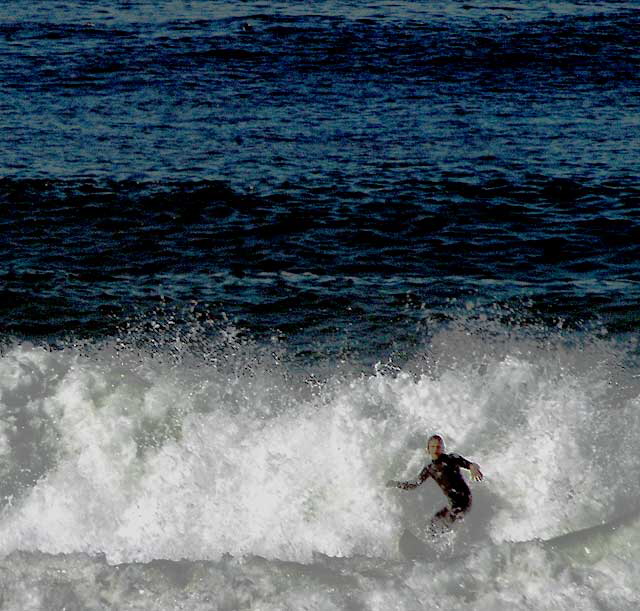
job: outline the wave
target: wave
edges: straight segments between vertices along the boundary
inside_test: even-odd
[[[455,611],[483,609],[618,609],[622,611],[635,609],[640,600],[637,593],[637,515],[635,521],[614,531],[602,542],[582,533],[574,546],[581,554],[568,567],[566,546],[561,550],[539,542],[478,546],[457,557],[436,556],[415,561],[389,560],[369,557],[333,558],[317,554],[311,563],[270,560],[256,556],[237,558],[226,556],[218,561],[158,560],[142,563],[109,564],[102,555],[71,554],[65,555],[15,552],[0,561],[0,573],[3,577],[2,604],[7,611],[27,611],[39,609],[112,609],[133,608],[151,611],[177,608],[193,611],[204,608],[218,611],[259,607],[263,609],[305,609],[323,611],[342,609],[375,610],[392,603],[397,610],[417,611],[435,603]]]
[[[390,478],[413,478],[424,462],[424,438],[431,430],[443,433],[451,447],[482,464],[488,476],[485,485],[474,485],[474,508],[457,538],[463,546],[484,539],[495,543],[553,538],[613,519],[635,506],[640,490],[632,475],[635,463],[635,442],[640,432],[636,347],[618,338],[512,330],[497,323],[473,330],[472,324],[446,326],[400,367],[391,364],[368,371],[334,361],[307,363],[286,354],[286,347],[250,341],[230,328],[212,330],[194,329],[191,336],[176,334],[171,324],[142,341],[133,337],[51,347],[22,343],[7,345],[0,360],[0,449],[2,453],[0,553],[27,551],[54,554],[103,553],[111,563],[165,559],[218,560],[226,554],[262,556],[271,560],[311,562],[317,553],[338,557],[366,556],[391,560],[398,557],[398,541],[404,529],[419,531],[443,502],[439,491],[427,485],[413,493],[391,492],[382,485]]]
[[[174,321],[154,322],[117,337],[67,344],[6,343],[0,357],[0,600],[4,609],[244,609],[381,609],[422,609],[435,601],[452,609],[636,609],[638,570],[636,441],[640,432],[637,345],[632,339],[582,332],[471,317],[443,324],[403,364],[381,363],[371,369],[331,358],[310,363],[290,354],[281,342],[257,342],[230,325],[193,324],[190,334],[178,333]],[[413,478],[425,461],[424,438],[436,430],[444,435],[450,449],[481,463],[487,479],[471,484],[475,502],[465,521],[449,535],[416,546],[432,514],[444,503],[441,493],[428,483],[412,492],[386,489],[388,478]]]
[[[533,175],[517,183],[498,176],[479,182],[448,178],[389,186],[381,192],[376,186],[350,195],[330,186],[321,193],[300,185],[285,184],[281,191],[269,194],[241,193],[222,181],[181,181],[160,183],[127,181],[0,179],[0,198],[11,212],[3,227],[7,239],[19,246],[37,236],[49,250],[63,242],[69,250],[68,235],[82,227],[88,237],[78,242],[83,248],[98,247],[107,267],[120,268],[113,255],[115,244],[120,254],[153,255],[153,247],[161,248],[168,259],[178,247],[211,256],[212,246],[227,256],[246,246],[273,256],[274,244],[309,259],[311,244],[323,243],[328,261],[344,253],[347,241],[353,241],[364,256],[371,249],[393,252],[397,248],[409,257],[408,243],[420,253],[435,247],[456,252],[462,248],[487,256],[468,232],[480,232],[484,243],[499,251],[520,250],[522,256],[555,251],[559,239],[571,245],[570,259],[606,259],[609,254],[634,253],[638,236],[637,204],[640,194],[631,176],[601,182]],[[388,204],[395,191],[397,202]],[[315,268],[312,260],[306,269]]]
[[[20,337],[113,334],[116,320],[129,317],[138,309],[153,310],[163,298],[181,303],[199,300],[239,318],[239,322],[257,333],[280,329],[307,330],[316,337],[324,334],[317,321],[339,329],[353,324],[364,330],[374,321],[383,321],[375,335],[379,342],[391,323],[400,333],[405,320],[418,326],[425,307],[439,308],[449,299],[506,304],[515,299],[530,298],[538,315],[550,319],[561,317],[573,324],[597,315],[614,329],[632,329],[636,322],[640,231],[636,211],[639,192],[630,177],[604,182],[531,175],[520,182],[500,177],[480,182],[450,177],[397,185],[396,194],[375,184],[347,199],[332,185],[321,191],[291,183],[272,193],[243,193],[220,181],[136,182],[132,181],[0,179],[0,197],[9,213],[2,227],[5,268],[0,273],[0,321],[6,331]],[[403,307],[409,300],[416,309]]]
[[[581,76],[585,79],[629,82],[635,74],[635,63],[628,53],[637,43],[637,16],[634,8],[618,4],[616,10],[584,15],[549,14],[548,10],[509,11],[503,7],[464,6],[457,19],[450,8],[423,12],[378,12],[371,18],[358,19],[358,15],[332,14],[296,15],[293,9],[277,14],[242,12],[234,17],[228,7],[212,12],[208,20],[201,14],[184,15],[157,25],[146,16],[134,24],[125,18],[120,23],[92,18],[78,25],[75,14],[58,24],[25,18],[20,23],[9,23],[0,28],[4,36],[36,44],[43,41],[52,46],[86,40],[110,46],[119,70],[130,73],[137,68],[144,70],[151,58],[163,71],[173,65],[185,69],[206,66],[214,59],[216,70],[241,71],[239,64],[248,60],[260,64],[263,76],[273,76],[273,64],[282,65],[298,73],[330,70],[333,76],[346,73],[433,77],[460,79],[481,73],[484,78],[500,78],[506,73],[518,78],[521,71],[553,79]],[[149,44],[146,38],[151,26],[157,31],[163,46]],[[78,61],[80,70],[94,75],[103,71]],[[52,80],[66,82],[69,74],[51,73]]]
[[[100,241],[113,240],[116,232],[136,232],[136,240],[150,240],[152,232],[165,241],[177,236],[190,237],[189,241],[222,238],[231,241],[231,233],[240,231],[258,247],[264,240],[291,241],[309,234],[319,239],[329,230],[357,241],[365,248],[371,235],[371,246],[402,246],[404,240],[432,237],[444,245],[457,239],[471,228],[484,229],[491,241],[505,241],[511,233],[514,239],[558,239],[558,226],[577,248],[590,243],[602,255],[615,244],[621,250],[631,247],[638,236],[636,209],[640,193],[631,175],[601,182],[530,174],[519,182],[496,175],[481,181],[443,176],[440,180],[414,180],[410,184],[372,185],[362,191],[346,192],[329,185],[323,190],[287,183],[277,192],[260,194],[239,192],[223,181],[168,181],[164,182],[30,179],[0,178],[0,199],[11,212],[2,228],[10,238],[18,239],[17,231],[21,230],[27,238],[43,232],[47,244],[68,229],[82,225]],[[572,223],[573,232],[565,232],[567,223]],[[395,194],[396,201],[391,206],[388,199]],[[537,227],[528,227],[535,220]]]

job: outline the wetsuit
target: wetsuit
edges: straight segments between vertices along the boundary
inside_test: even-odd
[[[445,507],[435,514],[432,520],[432,528],[442,522],[450,524],[461,517],[471,506],[472,499],[470,490],[460,472],[460,468],[470,469],[472,463],[458,454],[448,454],[442,453],[438,458],[423,468],[416,481],[404,482],[398,482],[397,487],[404,489],[414,489],[430,477],[434,479],[449,500],[449,506]]]

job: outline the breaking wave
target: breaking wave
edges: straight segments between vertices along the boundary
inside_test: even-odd
[[[631,587],[639,548],[634,526],[640,485],[633,475],[636,461],[635,441],[640,433],[637,345],[631,340],[597,333],[530,332],[494,322],[443,325],[404,365],[380,364],[368,371],[351,364],[305,364],[287,356],[286,346],[253,342],[229,326],[207,336],[169,337],[165,328],[162,341],[107,340],[55,348],[18,342],[7,344],[0,360],[2,484],[1,564],[9,608],[31,608],[20,596],[68,596],[71,601],[111,588],[111,596],[142,582],[139,608],[155,609],[178,591],[185,608],[196,609],[213,599],[218,608],[243,608],[238,601],[262,600],[263,608],[295,608],[296,588],[304,588],[307,608],[375,609],[395,596],[400,609],[417,608],[433,596],[446,596],[451,608],[492,608],[512,602],[512,607],[567,608],[587,599],[594,609],[610,594],[620,608],[631,608],[638,598]],[[438,430],[450,447],[481,464],[487,479],[472,485],[475,506],[462,526],[437,544],[426,543],[422,555],[407,557],[406,534],[420,538],[430,515],[444,503],[440,491],[427,484],[412,493],[384,488],[387,478],[413,478],[425,461],[423,446],[427,434]],[[558,599],[548,598],[549,571],[560,580]],[[292,571],[301,577],[290,588],[284,584]],[[221,590],[212,598],[204,593],[216,582]],[[76,589],[73,574],[89,575]],[[615,591],[602,585],[615,578]],[[34,588],[21,589],[26,576]],[[53,570],[65,576],[52,581]]]

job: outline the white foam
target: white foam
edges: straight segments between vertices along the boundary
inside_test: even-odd
[[[1,396],[21,405],[2,404],[3,413],[26,411],[35,449],[45,439],[49,461],[39,480],[15,491],[15,499],[5,505],[0,524],[0,554],[21,550],[54,553],[105,553],[110,562],[149,561],[155,558],[219,559],[226,553],[311,563],[316,552],[335,557],[399,558],[397,541],[404,528],[419,528],[445,501],[431,481],[415,492],[384,488],[386,479],[414,478],[426,460],[423,448],[427,435],[437,430],[446,437],[448,448],[480,463],[487,477],[482,484],[473,483],[474,505],[458,538],[497,542],[546,539],[608,520],[637,500],[640,491],[632,476],[635,452],[632,442],[639,434],[638,395],[626,388],[623,402],[612,407],[612,396],[602,395],[614,364],[630,355],[607,344],[608,364],[602,365],[602,344],[575,346],[512,338],[497,343],[478,336],[461,340],[456,331],[443,331],[431,348],[437,368],[421,373],[405,371],[334,378],[309,392],[309,378],[299,370],[244,355],[244,368],[206,361],[195,365],[142,353],[131,353],[105,345],[85,354],[72,347],[53,352],[22,344],[7,350],[0,361]],[[12,422],[3,419],[1,451],[14,470],[20,467],[19,436],[7,432]]]

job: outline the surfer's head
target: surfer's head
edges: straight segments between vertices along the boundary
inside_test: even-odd
[[[432,435],[427,442],[426,452],[430,455],[433,460],[435,460],[443,453],[444,449],[444,441],[440,435]]]

